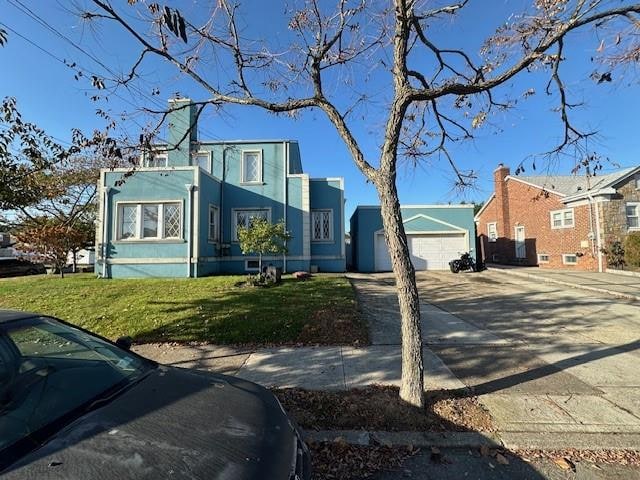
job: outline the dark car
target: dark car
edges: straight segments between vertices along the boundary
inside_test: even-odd
[[[46,273],[45,265],[38,263],[34,263],[27,260],[12,258],[8,258],[6,259],[0,259],[0,277],[10,277],[28,275],[42,274]]]
[[[232,479],[307,480],[310,476],[309,453],[295,426],[273,394],[256,384],[228,376],[192,370],[161,366],[86,331],[52,318],[35,314],[0,310],[0,477],[4,479],[61,479],[70,480],[187,478],[192,479]]]

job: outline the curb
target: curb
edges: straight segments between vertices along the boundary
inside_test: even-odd
[[[326,442],[343,442],[351,445],[366,446],[412,447],[465,448],[506,448],[512,450],[562,450],[566,449],[585,450],[640,450],[640,434],[634,433],[558,432],[513,432],[491,433],[469,432],[424,432],[408,431],[392,432],[349,430],[327,430],[321,431],[305,430],[303,434],[305,441]]]
[[[487,271],[503,273],[509,275],[556,284],[565,286],[577,289],[599,293],[603,293],[618,298],[636,301],[640,301],[640,296],[633,295],[624,293],[586,285],[581,285],[574,283],[555,279],[540,275],[501,268],[491,267],[487,267]]]
[[[328,430],[322,431],[304,430],[305,440],[319,442],[344,442],[352,445],[369,446],[377,445],[390,446],[434,447],[447,448],[478,448],[482,446],[493,447],[502,447],[503,445],[497,433],[461,432],[432,432],[402,431],[398,432],[343,430]]]

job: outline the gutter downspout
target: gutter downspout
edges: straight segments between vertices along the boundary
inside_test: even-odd
[[[102,223],[102,279],[106,278],[107,263],[108,251],[107,238],[108,240],[107,232],[108,234],[108,217],[109,195],[112,187],[106,187],[105,190],[103,210]]]
[[[223,206],[224,198],[225,177],[226,171],[226,154],[227,146],[223,145],[222,150],[222,159],[221,163],[222,169],[220,186],[219,205],[219,236],[218,257],[222,257],[222,246],[224,243],[224,218],[225,218]]]
[[[287,231],[287,220],[288,198],[287,182],[289,161],[289,142],[283,142],[283,168],[284,172],[283,179],[283,189],[284,205],[283,203],[284,219],[283,217],[285,232]],[[283,255],[283,273],[287,273],[287,257],[286,252]],[[284,243],[286,249],[287,244],[286,239]]]
[[[601,274],[603,271],[603,256],[601,242],[601,231],[599,215],[599,209],[598,202],[594,200],[595,208],[595,212],[596,234],[596,239],[598,259],[598,270]],[[590,200],[593,200],[592,196]]]
[[[188,191],[189,219],[188,224],[187,249],[187,269],[188,267],[187,277],[191,279],[192,273],[192,256],[193,216],[193,196],[194,184],[184,184]]]

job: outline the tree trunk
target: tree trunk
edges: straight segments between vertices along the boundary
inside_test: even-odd
[[[72,273],[77,273],[77,254],[78,252],[74,250],[72,253],[73,253],[72,258]]]
[[[420,307],[414,268],[410,260],[410,256],[402,219],[396,185],[393,178],[379,180],[377,187],[381,203],[381,212],[386,240],[390,255],[395,276],[401,319],[402,349],[402,368],[400,392],[401,399],[414,406],[424,408],[424,391],[422,339],[420,317]]]

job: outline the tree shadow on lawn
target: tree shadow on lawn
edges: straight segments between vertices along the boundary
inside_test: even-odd
[[[215,292],[211,297],[186,300],[156,300],[151,304],[161,306],[162,315],[171,320],[154,328],[146,329],[133,335],[135,343],[156,342],[202,342],[248,346],[265,345],[338,344],[367,343],[367,329],[357,311],[352,288],[348,283],[338,287],[327,281],[311,281],[303,282],[285,278],[281,284],[269,287],[240,286]]]

